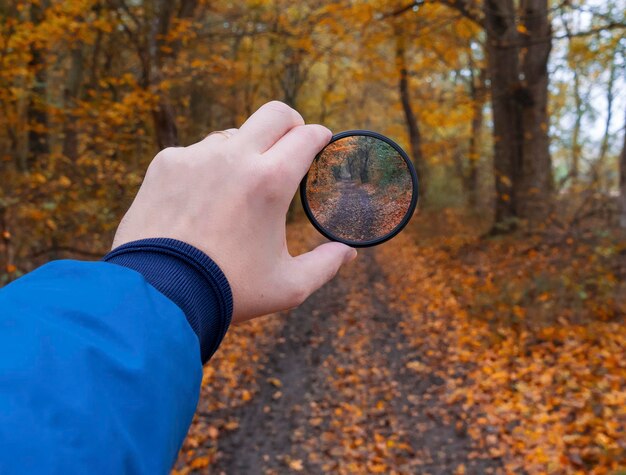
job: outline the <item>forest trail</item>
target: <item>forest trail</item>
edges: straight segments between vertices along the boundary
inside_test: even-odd
[[[371,199],[367,191],[352,181],[347,180],[337,182],[338,191],[340,195],[335,211],[326,224],[327,229],[332,233],[338,236],[357,241],[367,241],[372,239],[376,235],[375,222],[375,213],[371,204]]]
[[[477,457],[471,439],[457,419],[459,408],[447,405],[439,395],[445,390],[445,380],[437,375],[447,372],[407,342],[400,326],[406,315],[393,304],[387,277],[400,262],[386,262],[384,273],[381,264],[386,260],[378,248],[360,250],[358,259],[300,307],[281,316],[285,320],[273,347],[268,348],[256,371],[258,392],[249,402],[219,415],[238,420],[238,428],[220,435],[216,462],[207,473],[243,474],[322,473],[419,473],[429,474],[471,473],[500,473],[500,459]],[[401,236],[386,246],[405,245],[410,240]]]

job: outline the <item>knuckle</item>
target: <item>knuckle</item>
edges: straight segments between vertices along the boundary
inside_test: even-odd
[[[290,113],[295,112],[292,108],[282,101],[274,100],[269,102],[265,105],[265,107],[274,111],[287,114],[292,114]]]
[[[300,285],[294,285],[291,289],[289,293],[289,297],[293,307],[301,305],[308,298],[309,294],[308,289],[304,285],[298,284]]]
[[[268,108],[268,109],[281,114],[294,117],[294,122],[303,124],[304,121],[300,113],[285,103],[277,100],[267,102],[264,107]]]
[[[328,143],[328,141],[332,138],[332,134],[331,130],[324,126],[319,124],[310,124],[310,130],[315,136],[317,141],[324,141],[324,144]]]
[[[169,147],[162,150],[154,157],[149,166],[146,173],[146,177],[165,177],[178,170],[187,163],[190,161],[186,160],[183,160],[182,147]]]
[[[321,141],[320,136],[323,134],[322,129],[317,126],[313,125],[305,125],[300,127],[298,133],[302,135],[303,139],[307,142],[311,142],[316,143]]]
[[[166,170],[171,167],[173,161],[177,159],[181,152],[174,147],[168,147],[158,152],[151,162],[148,168],[148,173],[163,172],[161,171]]]
[[[180,147],[168,147],[158,152],[153,161],[159,163],[173,159],[179,156],[180,152]]]

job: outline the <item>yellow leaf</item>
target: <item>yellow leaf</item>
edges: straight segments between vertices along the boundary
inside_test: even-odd
[[[313,418],[309,420],[310,425],[316,427],[321,425],[323,421],[322,418]]]
[[[195,458],[190,464],[191,469],[198,469],[207,467],[210,463],[210,461],[209,457],[203,456]]]
[[[294,459],[296,460],[292,460],[289,462],[289,466],[292,470],[297,471],[302,471],[304,467],[303,468],[303,464],[302,460],[298,459]]]
[[[381,463],[369,463],[368,466],[369,471],[373,473],[388,473],[388,468],[385,464]]]
[[[229,430],[234,430],[238,428],[239,426],[239,424],[237,420],[232,420],[228,422],[224,425],[224,427],[225,429],[231,431]]]
[[[417,361],[412,361],[407,363],[406,366],[407,368],[412,370],[416,372],[423,372],[427,370],[427,366],[422,363],[421,362],[416,360]]]

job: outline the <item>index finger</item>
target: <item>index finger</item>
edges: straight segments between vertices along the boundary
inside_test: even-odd
[[[290,172],[290,176],[298,183],[307,172],[316,156],[329,142],[332,136],[331,130],[321,125],[315,124],[309,124],[296,127],[291,130],[280,139],[266,154],[274,161],[281,163],[281,168]]]
[[[237,140],[245,144],[259,153],[263,153],[269,149],[290,130],[295,127],[304,124],[304,120],[300,114],[292,108],[281,102],[277,101],[273,101],[263,105],[253,114],[246,121],[240,128],[237,134]]]

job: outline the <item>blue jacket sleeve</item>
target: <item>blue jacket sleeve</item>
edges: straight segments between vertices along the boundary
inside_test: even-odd
[[[57,473],[164,474],[169,472],[191,422],[199,396],[203,362],[215,351],[229,324],[232,311],[232,298],[225,277],[209,257],[192,247],[174,240],[152,239],[129,244],[106,257],[107,262],[56,261],[43,266],[0,290],[0,474]]]

